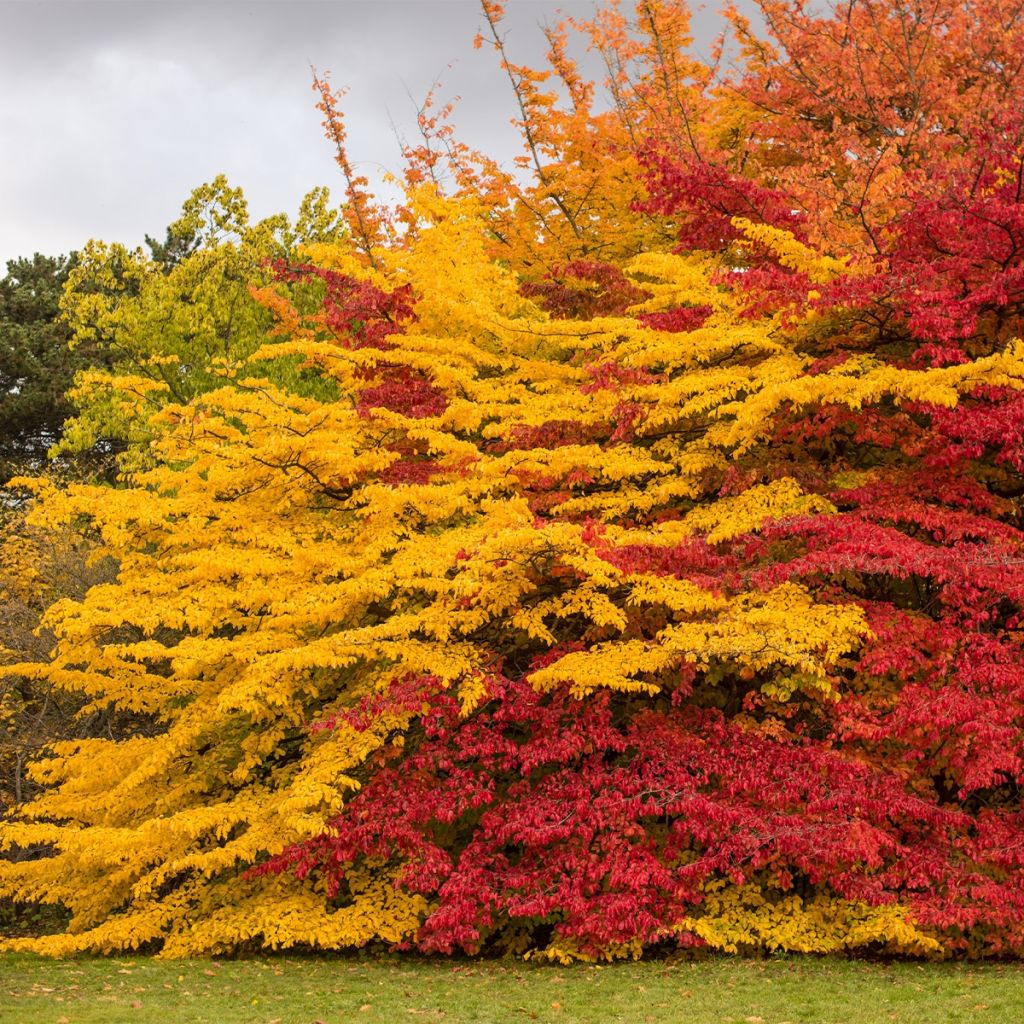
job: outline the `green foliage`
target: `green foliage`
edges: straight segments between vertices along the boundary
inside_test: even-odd
[[[58,321],[60,291],[74,267],[74,257],[37,255],[7,262],[7,275],[0,280],[0,481],[24,470],[38,469],[48,450],[60,437],[62,423],[73,410],[65,396],[76,372],[103,359],[94,345],[86,342],[73,351],[68,348],[70,329]]]
[[[252,291],[273,281],[275,263],[291,260],[301,243],[338,240],[342,224],[326,189],[316,189],[304,198],[293,226],[284,214],[252,222],[244,195],[221,175],[194,190],[183,206],[181,216],[168,227],[163,243],[147,236],[148,250],[90,240],[69,275],[61,306],[76,349],[97,351],[116,373],[81,373],[71,396],[79,414],[67,424],[61,451],[76,452],[100,444],[130,451],[136,459],[152,436],[145,414],[170,402],[182,404],[223,384],[224,375],[262,346],[273,321],[266,309],[253,299]]]

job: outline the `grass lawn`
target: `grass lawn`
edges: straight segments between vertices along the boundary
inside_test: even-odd
[[[874,964],[825,959],[711,960],[695,962],[656,961],[605,966],[544,967],[519,961],[451,962],[388,958],[276,958],[234,961],[160,961],[146,958],[49,961],[28,955],[0,955],[0,1023],[7,1024],[397,1024],[404,1022],[551,1022],[555,1024],[662,1024],[952,1024],[956,1022],[1024,1023],[1024,965],[920,965],[912,963]]]

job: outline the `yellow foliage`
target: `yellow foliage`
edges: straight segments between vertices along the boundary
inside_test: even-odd
[[[741,217],[732,217],[731,222],[746,238],[763,246],[778,258],[780,265],[805,274],[812,283],[822,285],[830,283],[837,277],[850,272],[849,261],[824,255],[798,241],[791,232],[763,223],[756,223]]]
[[[892,904],[875,906],[819,893],[806,902],[797,895],[783,893],[752,884],[737,886],[731,883],[717,882],[708,886],[702,913],[679,923],[678,930],[693,932],[712,948],[731,953],[743,950],[761,949],[823,954],[833,954],[864,947],[882,948],[892,954],[933,955],[941,952],[941,946],[935,938],[915,927],[905,908]]]

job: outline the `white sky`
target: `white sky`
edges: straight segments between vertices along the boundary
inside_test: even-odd
[[[461,95],[454,120],[461,136],[476,147],[509,160],[516,151],[512,99],[492,51],[471,46],[482,20],[477,0],[226,0],[200,3],[189,0],[0,0],[0,266],[18,255],[66,253],[92,237],[138,245],[146,232],[160,238],[192,188],[222,172],[245,191],[254,216],[296,211],[301,196],[315,185],[328,185],[339,200],[342,186],[310,87],[309,64],[331,71],[333,83],[350,89],[344,103],[351,157],[372,180],[382,169],[397,171],[401,163],[393,125],[410,137],[415,133],[415,107],[439,75],[445,96]],[[538,25],[557,20],[559,10],[588,17],[595,4],[578,0],[509,0],[505,36],[512,60],[537,63],[547,47]],[[716,15],[699,11],[694,18],[698,45],[704,47],[721,25]]]

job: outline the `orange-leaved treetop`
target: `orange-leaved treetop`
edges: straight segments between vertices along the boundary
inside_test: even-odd
[[[736,67],[707,66],[688,54],[688,13],[678,2],[642,0],[628,19],[616,5],[551,32],[548,68],[519,67],[504,50],[500,3],[484,2],[485,33],[518,100],[527,180],[458,144],[442,110],[421,112],[422,144],[409,149],[406,200],[389,214],[351,172],[340,110],[325,80],[315,83],[350,191],[342,238],[308,245],[252,290],[275,324],[248,358],[211,366],[221,385],[146,413],[145,450],[116,486],[36,486],[38,524],[87,523],[120,567],[117,579],[51,608],[52,662],[18,669],[139,718],[136,735],[59,744],[33,771],[46,790],[2,826],[5,844],[48,854],[0,865],[0,895],[64,905],[72,916],[64,932],[6,944],[53,954],[145,948],[178,955],[283,947],[345,948],[374,942],[433,951],[536,951],[554,959],[633,957],[654,946],[986,955],[1024,952],[1023,530],[1022,139],[1011,46],[990,24],[1016,25],[1010,3],[922,4],[855,0],[836,13],[764,0],[765,40],[734,13]],[[605,56],[607,103],[571,60],[576,32]]]

